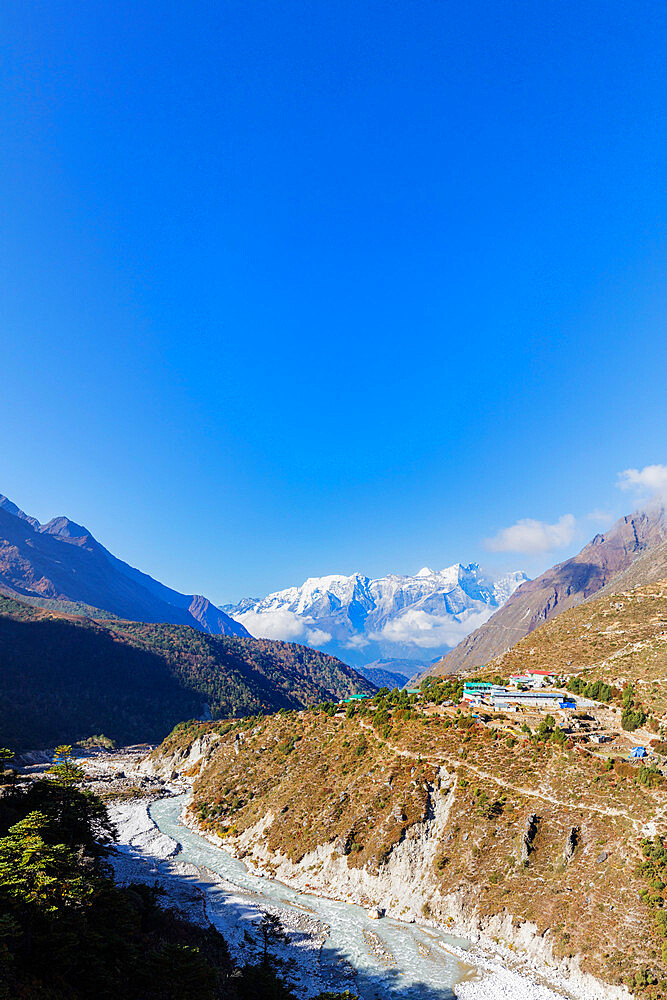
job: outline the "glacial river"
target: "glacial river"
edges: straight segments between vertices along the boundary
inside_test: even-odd
[[[371,920],[363,907],[326,899],[292,889],[275,880],[250,873],[242,862],[185,827],[178,818],[187,796],[157,800],[150,808],[150,814],[158,829],[182,845],[177,860],[191,863],[204,872],[208,869],[225,879],[233,887],[203,882],[208,916],[224,933],[230,928],[238,929],[242,948],[244,925],[251,930],[258,917],[257,907],[265,903],[302,917],[306,914],[328,926],[329,933],[320,950],[304,950],[299,947],[299,933],[292,933],[290,949],[297,958],[295,968],[306,965],[308,977],[317,984],[317,989],[350,990],[369,1000],[452,1000],[454,985],[474,975],[474,971],[448,950],[452,946],[465,949],[467,942],[438,931],[390,919]]]

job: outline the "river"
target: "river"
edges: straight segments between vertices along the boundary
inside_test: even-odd
[[[237,931],[229,945],[245,948],[250,961],[253,954],[249,938],[257,938],[257,923],[264,905],[287,915],[286,927],[296,927],[288,947],[277,947],[277,952],[292,968],[295,983],[313,982],[313,992],[326,989],[349,990],[367,1000],[452,1000],[455,985],[475,976],[475,970],[449,949],[466,949],[468,943],[439,931],[387,918],[372,921],[363,907],[331,900],[294,890],[275,880],[251,873],[242,862],[184,826],[179,817],[187,796],[156,800],[150,807],[150,816],[160,831],[180,844],[179,861],[192,864],[205,875],[207,869],[225,881],[210,880],[203,888],[208,918],[229,938],[230,927]],[[327,926],[328,934],[320,936],[316,947],[304,926],[305,917]]]

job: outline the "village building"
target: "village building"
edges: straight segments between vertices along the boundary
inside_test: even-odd
[[[519,708],[532,708],[547,711],[552,711],[558,708],[564,710],[576,708],[576,704],[573,700],[565,699],[561,693],[531,690],[514,689],[486,682],[464,682],[463,700],[469,704],[477,706],[487,705],[499,711],[515,710]]]
[[[511,687],[518,687],[539,688],[552,685],[555,680],[555,673],[550,671],[532,670],[528,670],[521,674],[511,675],[509,679]]]

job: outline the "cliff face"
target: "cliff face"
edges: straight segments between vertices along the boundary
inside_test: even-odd
[[[504,653],[538,626],[593,596],[607,586],[617,589],[619,575],[627,571],[634,586],[660,578],[660,564],[664,561],[667,532],[664,507],[656,506],[620,519],[607,533],[597,535],[574,557],[549,569],[539,577],[521,585],[503,606],[483,625],[472,633],[441,660],[428,670],[427,674],[438,675],[473,670]]]

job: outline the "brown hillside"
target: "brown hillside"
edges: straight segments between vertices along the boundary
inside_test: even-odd
[[[607,533],[597,535],[574,557],[553,567],[537,578],[521,585],[504,605],[486,623],[476,630],[429,670],[429,674],[441,675],[476,669],[502,654],[544,622],[577,605],[596,594],[607,585],[615,586],[615,578],[638,562],[638,575],[644,571],[651,580],[656,570],[648,554],[659,547],[663,554],[667,531],[664,507],[655,506],[620,519]],[[643,578],[635,580],[635,584],[649,581]],[[644,555],[645,559],[639,567],[639,561]]]
[[[280,877],[287,874],[281,859],[287,859],[318,885],[326,854],[314,850],[333,844],[333,853],[372,892],[370,878],[386,879],[396,851],[433,859],[414,871],[413,887],[421,912],[448,926],[462,912],[473,913],[475,922],[510,914],[520,923],[529,921],[553,943],[555,956],[580,955],[583,969],[612,984],[643,976],[647,966],[662,978],[667,975],[654,913],[640,894],[647,886],[637,867],[642,857],[642,835],[665,806],[664,779],[658,776],[652,786],[636,780],[639,770],[624,762],[610,767],[603,758],[537,739],[518,740],[477,724],[468,716],[421,715],[394,708],[377,726],[367,704],[353,718],[329,717],[319,712],[291,713],[240,725],[201,726],[173,733],[153,757],[167,756],[166,768],[200,736],[216,733],[195,782],[191,816],[204,830],[220,835],[232,848],[256,853]],[[396,894],[395,916],[411,916],[399,898],[405,887],[401,874],[382,902]],[[527,855],[520,848],[531,816],[535,817],[532,845]],[[437,802],[443,819],[440,827],[427,826]],[[336,885],[331,868],[323,870],[322,885]],[[573,851],[565,853],[571,835]]]
[[[667,578],[659,582],[619,593],[596,598],[564,613],[542,625],[504,654],[489,663],[488,670],[505,675],[522,672],[527,669],[552,670],[565,674],[577,674],[585,671],[589,680],[600,680],[621,689],[628,683],[632,683],[640,700],[660,718],[667,716]]]

